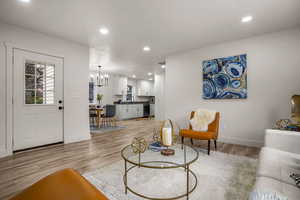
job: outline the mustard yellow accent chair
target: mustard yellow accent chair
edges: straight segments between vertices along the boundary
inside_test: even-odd
[[[19,194],[10,200],[109,200],[102,193],[91,184],[83,177],[79,173],[72,169],[65,169],[54,173],[42,179],[28,188],[23,191]]]
[[[191,140],[192,146],[193,144],[193,139],[204,140],[208,140],[208,156],[210,153],[210,141],[213,140],[215,145],[215,149],[217,149],[217,143],[219,128],[220,114],[221,113],[217,112],[215,118],[215,120],[208,126],[208,130],[204,132],[200,131],[193,131],[191,125],[189,125],[189,129],[181,129],[180,131],[180,135],[182,139],[182,144],[184,144],[184,138],[190,138]],[[191,120],[194,116],[195,113],[196,112],[192,111],[190,117]]]

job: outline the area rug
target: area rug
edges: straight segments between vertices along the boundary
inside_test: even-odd
[[[246,157],[231,155],[212,151],[210,156],[207,155],[205,151],[200,151],[200,155],[198,160],[189,167],[196,173],[198,181],[198,185],[194,192],[190,194],[190,200],[247,200],[255,181],[255,177],[257,162],[257,160]],[[158,169],[136,168],[136,170],[132,170],[128,176],[128,184],[137,191],[155,198],[164,198],[177,195],[186,192],[186,174],[184,173],[184,169]],[[124,161],[119,161],[109,166],[90,172],[83,174],[87,179],[100,190],[104,192],[107,197],[111,200],[141,200],[142,198],[135,195],[128,191],[127,195],[123,192],[125,191],[123,182],[124,166]],[[194,184],[195,180],[191,177],[190,184]]]
[[[123,126],[117,126],[115,127],[100,127],[102,128],[94,127],[90,127],[90,130],[91,134],[96,134],[101,133],[99,134],[113,131],[122,130],[120,129],[124,129],[127,127]]]

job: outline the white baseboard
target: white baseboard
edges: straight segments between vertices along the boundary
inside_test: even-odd
[[[0,158],[1,158],[12,155],[12,153],[10,153],[4,150],[0,150]]]
[[[222,137],[218,139],[218,141],[229,144],[235,144],[247,146],[256,147],[263,147],[264,143],[264,141],[259,141],[246,139],[234,138]]]

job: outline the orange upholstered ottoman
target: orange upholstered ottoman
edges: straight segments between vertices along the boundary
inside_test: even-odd
[[[28,188],[23,191],[19,194],[10,200],[109,200],[105,196],[76,171],[72,169],[65,169],[54,173],[42,179]]]

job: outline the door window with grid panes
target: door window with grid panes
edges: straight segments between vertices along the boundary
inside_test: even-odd
[[[25,95],[25,104],[28,105],[32,105],[36,104],[41,105],[41,104],[48,105],[54,104],[55,96],[55,66],[51,64],[41,63],[30,61],[26,61],[25,64]]]

